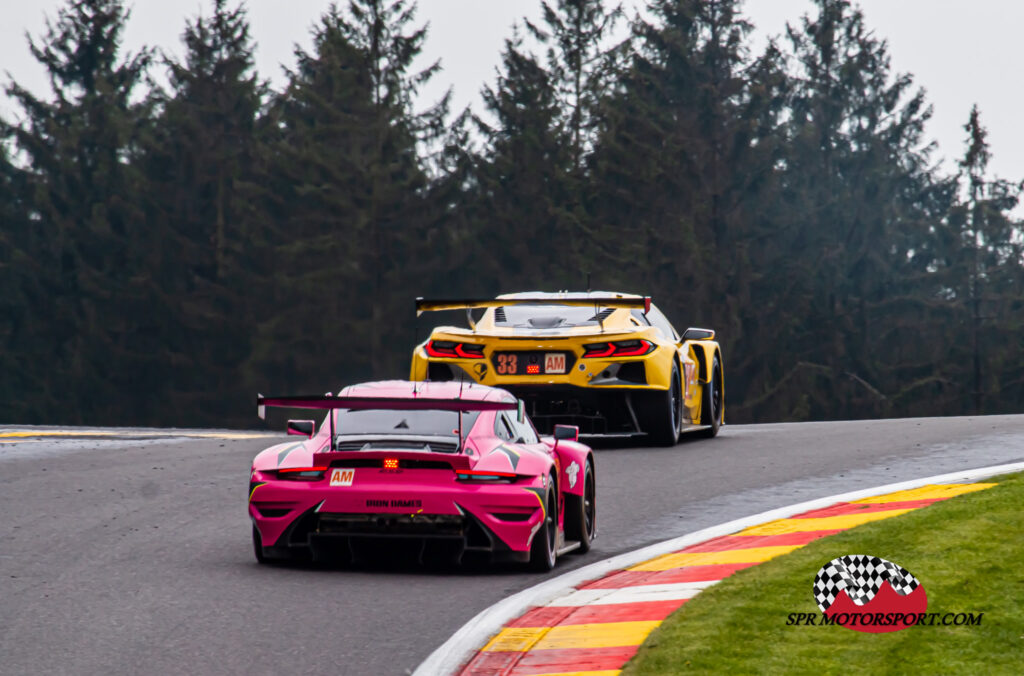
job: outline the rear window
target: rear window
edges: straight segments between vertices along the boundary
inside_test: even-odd
[[[597,325],[614,310],[609,308],[584,307],[561,305],[540,305],[521,304],[498,307],[495,311],[495,324],[521,328],[545,329],[552,328]]]
[[[338,411],[336,421],[336,433],[345,435],[362,434],[385,435],[403,435],[458,436],[459,413],[451,411],[429,410],[353,410],[343,409]],[[464,436],[471,429],[480,413],[480,411],[462,412],[462,428]]]

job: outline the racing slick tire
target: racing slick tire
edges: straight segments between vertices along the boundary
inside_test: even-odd
[[[718,357],[714,356],[710,380],[702,389],[701,419],[700,424],[709,426],[701,431],[701,435],[708,438],[713,438],[718,434],[722,419],[722,398],[721,371]]]
[[[554,490],[554,482],[549,482],[549,486],[545,500],[545,519],[537,533],[535,534],[531,545],[529,567],[533,570],[539,572],[548,572],[554,568],[556,558],[557,520],[558,515],[557,506]]]
[[[682,391],[680,382],[678,365],[673,361],[670,388],[664,391],[648,391],[642,401],[644,405],[636,412],[643,432],[645,432],[652,443],[659,446],[673,446],[678,442],[681,425],[681,418],[683,410]]]
[[[582,496],[566,495],[565,518],[565,532],[567,540],[575,540],[579,542],[579,548],[575,551],[581,554],[590,551],[592,541],[596,533],[596,487],[594,476],[593,463],[588,459],[586,466]]]

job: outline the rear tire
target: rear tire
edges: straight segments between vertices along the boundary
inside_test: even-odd
[[[682,395],[678,365],[673,361],[669,390],[661,391],[653,391],[645,393],[646,396],[641,399],[642,405],[637,412],[638,418],[642,428],[652,443],[659,446],[674,446],[678,441],[683,409]]]
[[[721,424],[723,412],[723,398],[721,372],[719,361],[717,355],[713,361],[710,381],[702,387],[701,425],[709,426],[700,432],[704,437],[713,438],[718,434]]]
[[[565,531],[567,540],[576,540],[581,544],[576,551],[581,554],[590,551],[592,541],[596,533],[596,487],[592,462],[588,459],[584,476],[583,496],[566,495],[565,520]]]
[[[529,567],[533,570],[539,572],[547,572],[553,569],[556,561],[557,515],[557,504],[553,490],[555,482],[550,482],[545,501],[544,520],[541,527],[535,535],[531,546]]]

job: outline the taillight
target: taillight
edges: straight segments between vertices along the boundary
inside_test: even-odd
[[[457,480],[464,481],[474,481],[498,483],[512,483],[518,478],[518,474],[506,472],[499,472],[484,470],[456,470],[456,476]]]
[[[465,343],[461,343],[453,341],[446,341],[430,340],[425,344],[425,349],[428,355],[432,357],[453,358],[461,358],[480,359],[484,358],[483,352],[484,346],[480,344]]]
[[[302,481],[314,481],[322,479],[328,468],[326,467],[298,467],[294,468],[283,468],[277,470],[278,479]]]
[[[399,468],[399,460],[396,458],[385,458],[383,462],[383,468],[389,470],[394,470]]]
[[[643,356],[655,350],[656,346],[651,341],[641,339],[635,340],[594,343],[583,345],[584,351],[583,358],[598,358]]]

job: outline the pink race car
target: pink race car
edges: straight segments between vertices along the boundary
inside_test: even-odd
[[[265,406],[329,410],[317,433],[313,420],[289,420],[288,433],[308,437],[302,441],[275,445],[258,454],[252,465],[248,499],[257,561],[357,557],[364,552],[390,547],[420,559],[441,556],[456,561],[475,551],[491,558],[527,562],[536,570],[551,570],[559,553],[588,551],[596,531],[595,473],[592,449],[577,442],[578,428],[556,425],[553,437],[539,437],[521,402],[504,390],[469,383],[386,381],[349,386],[335,396],[257,397],[260,416],[264,418]]]

